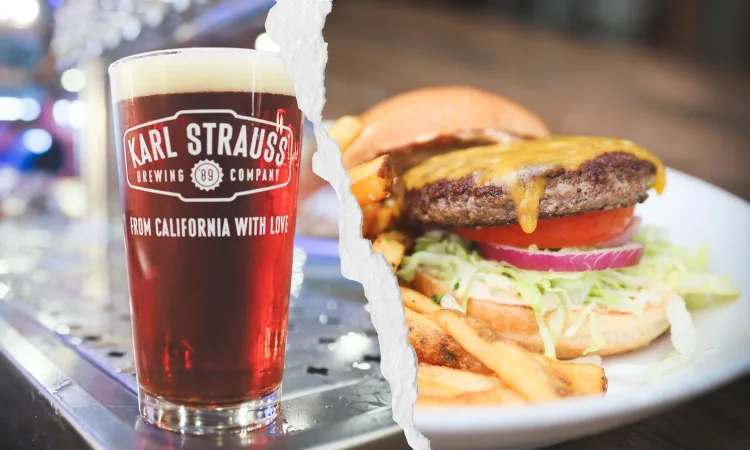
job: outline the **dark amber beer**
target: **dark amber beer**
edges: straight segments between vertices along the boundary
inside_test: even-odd
[[[224,430],[256,428],[271,423],[277,415],[283,368],[292,267],[302,121],[291,79],[275,55],[241,49],[187,49],[137,55],[114,63],[110,68],[116,142],[120,180],[140,406],[144,419],[167,430],[201,434]]]

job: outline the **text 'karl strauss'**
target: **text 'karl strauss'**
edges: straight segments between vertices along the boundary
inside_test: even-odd
[[[191,156],[210,155],[221,155],[250,158],[256,160],[262,159],[268,163],[274,163],[278,166],[282,166],[291,144],[292,137],[288,130],[280,127],[272,129],[243,124],[235,134],[235,126],[228,123],[204,122],[200,123],[189,123],[185,129],[187,142],[186,150]],[[142,131],[126,138],[128,151],[133,167],[137,168],[151,162],[179,157],[179,153],[173,149],[169,126],[163,126]]]

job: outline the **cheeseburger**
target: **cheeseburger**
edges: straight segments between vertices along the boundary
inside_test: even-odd
[[[484,91],[460,86],[417,90],[391,98],[362,115],[342,157],[348,168],[384,154],[392,156],[398,177],[391,202],[397,204],[398,227],[417,236],[396,272],[401,280],[445,308],[455,308],[492,327],[496,332],[530,350],[566,360],[588,354],[612,355],[644,347],[672,327],[673,343],[681,355],[693,353],[695,337],[684,299],[737,295],[729,280],[707,274],[705,254],[670,245],[661,231],[642,228],[634,207],[647,199],[652,189],[661,194],[666,184],[665,169],[659,158],[634,143],[620,139],[584,136],[550,136],[546,126],[534,113],[512,101]]]

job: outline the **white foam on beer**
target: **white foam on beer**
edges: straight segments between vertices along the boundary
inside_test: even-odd
[[[362,283],[370,308],[371,318],[378,334],[381,354],[381,371],[391,386],[393,419],[401,426],[411,447],[420,450],[429,448],[429,442],[415,427],[413,421],[413,405],[417,397],[416,383],[417,361],[414,351],[408,343],[404,311],[397,282],[390,266],[381,254],[374,255],[371,243],[361,237],[362,212],[350,189],[351,181],[343,166],[339,147],[328,135],[322,124],[322,111],[325,99],[324,73],[327,60],[327,45],[323,39],[322,32],[326,17],[332,9],[332,0],[278,0],[267,16],[266,29],[271,39],[281,47],[280,55],[284,64],[293,77],[299,106],[310,121],[314,123],[318,149],[313,158],[313,171],[330,183],[335,190],[341,204],[339,222],[339,244],[342,274],[347,278]]]
[[[115,102],[121,100],[159,94],[169,94],[207,92],[261,92],[294,95],[294,82],[276,54],[256,50],[242,49],[191,48],[147,53],[126,58],[115,63],[109,68],[112,79],[112,97]]]

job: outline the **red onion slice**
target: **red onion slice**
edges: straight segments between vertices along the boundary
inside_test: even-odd
[[[519,269],[540,271],[573,272],[595,271],[631,267],[638,264],[642,258],[645,248],[643,244],[631,242],[618,247],[585,251],[564,251],[554,252],[523,249],[502,245],[477,242],[477,251],[484,258],[506,263]]]

